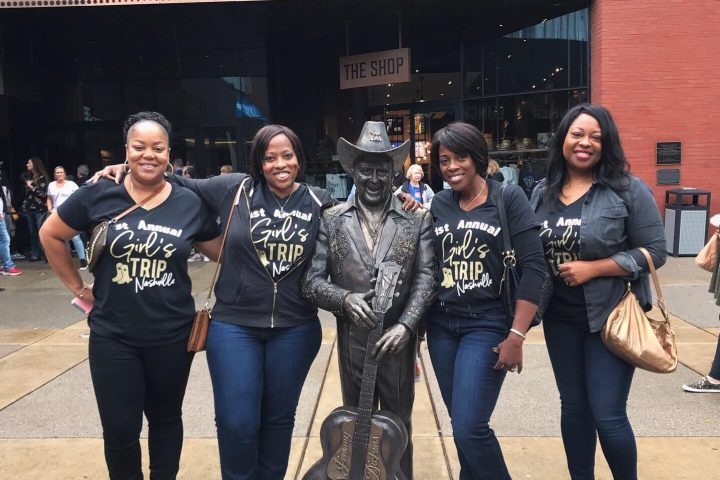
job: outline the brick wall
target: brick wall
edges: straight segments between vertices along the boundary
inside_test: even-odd
[[[610,110],[619,126],[622,142],[633,173],[642,178],[653,190],[662,212],[665,190],[672,187],[656,186],[655,146],[658,141],[682,141],[682,162],[680,168],[681,186],[706,189],[712,192],[711,214],[720,212],[720,0],[592,0],[590,12],[591,46],[591,87],[592,102],[602,104]]]

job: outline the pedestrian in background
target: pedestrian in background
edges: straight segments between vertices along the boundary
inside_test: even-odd
[[[0,185],[0,274],[4,275],[15,276],[20,275],[23,273],[14,263],[11,256],[10,250],[11,234],[10,236],[9,222],[13,222],[12,215],[12,211],[11,196],[9,191],[5,185]]]
[[[85,184],[89,178],[89,173],[90,171],[88,165],[82,164],[77,167],[76,174],[75,182],[79,187]]]
[[[23,211],[26,216],[27,223],[30,242],[30,254],[29,261],[39,261],[42,254],[38,233],[44,216],[47,212],[47,189],[49,181],[47,172],[43,162],[38,156],[33,156],[28,159],[26,166],[27,170],[23,174],[23,178],[25,193],[25,198],[23,202]]]
[[[406,173],[406,180],[400,188],[402,192],[408,193],[415,201],[419,203],[425,208],[429,208],[434,194],[429,185],[421,181],[424,176],[424,173],[421,166],[413,163],[408,169]]]
[[[233,169],[232,165],[226,164],[227,165],[222,165],[220,169],[220,175],[224,175],[226,174],[233,173],[234,169]]]
[[[615,479],[637,479],[637,457],[635,437],[627,415],[627,403],[635,367],[612,354],[603,344],[600,333],[610,312],[624,295],[628,280],[643,307],[651,308],[651,295],[646,258],[638,248],[643,247],[648,250],[657,269],[666,261],[665,234],[657,206],[649,186],[630,174],[617,127],[608,111],[603,106],[583,104],[572,108],[564,117],[551,141],[547,167],[547,176],[532,193],[531,205],[542,224],[540,234],[547,261],[554,275],[554,290],[544,317],[544,335],[561,400],[561,429],[570,475],[573,480],[594,480],[595,451],[598,436],[605,457]]]
[[[696,393],[720,393],[720,339],[719,337],[714,358],[709,373],[692,383],[682,385],[685,391]],[[716,260],[713,266],[711,279],[709,288],[709,292],[713,294],[716,305],[720,305],[720,281],[719,274],[720,262],[717,261],[717,254],[720,254],[720,241],[717,244]],[[713,227],[717,230],[720,223],[720,214],[712,217],[710,221]],[[713,235],[718,234],[714,232]]]
[[[198,178],[197,173],[195,167],[191,166],[187,166],[185,167],[184,167],[182,172],[182,176],[189,178]]]
[[[58,207],[64,203],[79,187],[75,182],[66,179],[66,172],[63,166],[57,166],[54,170],[54,176],[55,180],[48,185],[47,198],[47,209],[51,212],[56,211]],[[81,269],[87,268],[87,262],[83,242],[79,234],[72,237],[71,242],[79,260]]]
[[[489,159],[488,164],[487,177],[498,182],[503,183],[504,181],[504,174],[500,171],[500,167],[497,161],[493,159]]]

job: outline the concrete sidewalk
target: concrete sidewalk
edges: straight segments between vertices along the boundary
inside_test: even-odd
[[[102,435],[87,365],[87,327],[81,315],[69,305],[70,296],[46,265],[19,263],[25,275],[0,279],[0,353],[0,479],[107,479],[102,450]],[[673,315],[682,364],[675,373],[666,376],[637,371],[629,401],[629,415],[638,439],[640,479],[720,479],[720,395],[687,394],[681,390],[681,385],[707,372],[714,354],[719,330],[718,310],[707,290],[710,275],[694,267],[690,258],[673,258],[659,271],[668,306]],[[559,425],[559,400],[540,327],[532,331],[525,346],[525,369],[522,375],[508,375],[491,424],[499,438],[514,479],[568,479]],[[321,422],[332,409],[341,404],[335,345],[334,319],[323,311],[324,340],[305,385],[298,410],[287,479],[299,478],[321,455],[318,435]],[[415,471],[417,480],[457,479],[459,471],[449,418],[440,397],[427,352],[423,346],[421,378],[417,385],[414,413]],[[185,442],[179,479],[220,479],[214,426],[212,395],[204,353],[195,358],[184,406]],[[194,285],[205,288],[213,271],[210,264],[193,263],[191,267]],[[612,479],[598,447],[596,479]]]

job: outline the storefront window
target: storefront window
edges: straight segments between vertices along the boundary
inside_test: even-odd
[[[587,86],[587,8],[557,18],[548,20],[480,45],[466,45],[464,53],[465,79],[465,96],[470,97],[561,89]]]
[[[120,82],[109,82],[107,83],[89,83],[83,84],[81,88],[82,94],[82,119],[86,122],[115,121],[120,120],[124,117],[123,98],[123,90]]]

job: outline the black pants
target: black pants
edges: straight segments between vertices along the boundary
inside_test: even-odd
[[[182,405],[193,355],[186,352],[187,341],[155,347],[134,347],[112,338],[91,333],[89,345],[89,362],[93,385],[103,428],[105,457],[111,480],[134,480],[143,478],[139,438],[142,427],[143,412],[148,419],[149,449],[151,480],[175,479],[178,471],[183,438]]]

